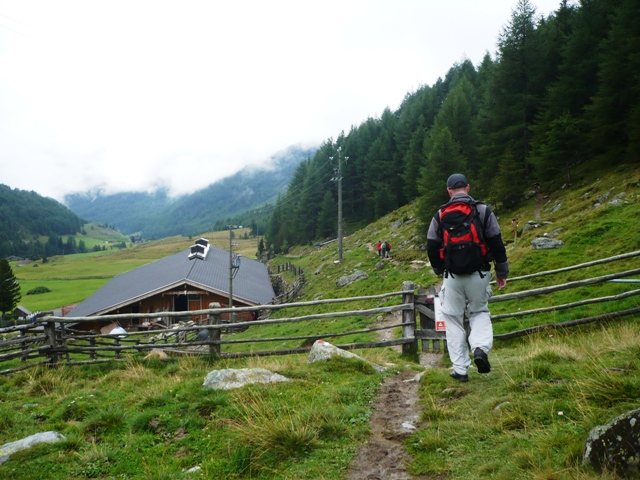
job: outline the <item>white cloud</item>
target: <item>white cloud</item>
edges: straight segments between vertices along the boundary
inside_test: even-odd
[[[0,183],[61,199],[65,193],[103,187],[108,191],[147,190],[166,185],[174,194],[201,188],[246,166],[266,160],[275,152],[295,143],[321,142],[382,113],[386,106],[395,110],[408,92],[433,83],[453,65],[467,57],[477,65],[486,51],[493,52],[502,26],[508,21],[516,0],[442,2],[427,0],[365,0],[309,2],[275,0],[270,2],[172,1],[0,0]],[[546,15],[556,8],[560,1],[540,0],[535,2]]]

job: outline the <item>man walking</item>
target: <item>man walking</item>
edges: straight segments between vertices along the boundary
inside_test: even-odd
[[[487,206],[469,196],[470,186],[465,176],[461,174],[452,174],[447,181],[447,189],[451,200],[440,208],[431,221],[427,236],[427,249],[432,268],[437,275],[444,274],[442,286],[439,296],[441,311],[446,324],[446,339],[450,358],[453,364],[452,378],[462,382],[468,381],[468,371],[470,364],[469,345],[479,373],[489,373],[491,369],[488,356],[492,347],[493,333],[488,306],[488,301],[492,294],[490,283],[492,277],[490,261],[495,262],[496,282],[500,290],[506,287],[509,265],[500,229],[495,216]],[[464,325],[465,307],[468,313],[470,328],[468,343]]]

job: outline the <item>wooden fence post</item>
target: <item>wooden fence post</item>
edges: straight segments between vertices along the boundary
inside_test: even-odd
[[[417,340],[415,337],[415,316],[414,293],[415,287],[413,283],[414,282],[406,281],[402,284],[403,298],[403,304],[411,306],[411,309],[403,310],[402,313],[402,323],[407,325],[402,325],[402,334],[403,338],[413,338],[413,342],[404,344],[402,346],[402,353],[417,353],[418,349]]]
[[[29,348],[24,340],[23,342],[21,342],[21,351],[25,351]],[[23,340],[27,339],[26,331],[25,330],[21,330],[20,332],[20,336]],[[21,362],[26,362],[28,358],[28,354],[24,353],[21,357]]]
[[[221,337],[221,329],[209,329],[209,354],[212,356],[220,356],[221,352],[221,347],[219,343],[213,343],[215,342],[219,342]],[[220,314],[209,314],[209,325],[220,325]],[[215,302],[209,304],[209,309],[220,308],[220,303]]]
[[[48,358],[48,363],[50,367],[55,367],[58,361],[58,356],[56,350],[56,335],[55,322],[49,320],[44,326],[44,330],[46,338],[46,342],[48,345],[50,350],[47,354]]]
[[[92,349],[90,352],[90,359],[93,360],[97,359],[97,353],[95,349],[96,345],[97,346],[95,337],[91,337],[89,341],[90,346]]]

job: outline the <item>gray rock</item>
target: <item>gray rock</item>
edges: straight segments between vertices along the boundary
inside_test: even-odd
[[[558,203],[551,209],[551,213],[555,213],[556,212],[562,207],[562,203]]]
[[[531,241],[532,247],[534,249],[555,249],[560,247],[564,245],[563,241],[544,237],[539,237]]]
[[[248,384],[256,384],[254,383],[267,384],[277,382],[285,382],[291,380],[283,376],[265,369],[257,368],[246,368],[242,369],[231,369],[215,370],[208,373],[203,382],[203,388],[226,390],[240,388]]]
[[[401,220],[397,220],[390,226],[389,230],[392,231],[400,227],[403,223]]]
[[[533,221],[529,221],[523,226],[522,231],[523,234],[529,230],[536,229],[534,228],[539,228],[540,225],[537,222]]]
[[[597,204],[601,204],[607,200],[613,190],[613,188],[611,188],[608,192],[604,194],[597,197],[596,196],[595,203]]]
[[[624,204],[625,204],[625,200],[626,194],[625,192],[621,192],[621,193],[614,196],[608,203],[609,205],[614,206],[620,206]]]
[[[594,427],[589,434],[583,454],[583,462],[599,470],[606,468],[610,470],[614,468],[630,475],[638,475],[640,471],[640,408],[619,416],[606,425]]]
[[[308,359],[308,363],[323,362],[336,357],[356,359],[368,364],[372,366],[376,371],[381,372],[385,371],[386,368],[368,361],[355,354],[339,348],[329,343],[322,340],[316,340],[314,343],[310,351]]]
[[[554,238],[558,236],[563,230],[562,228],[558,228],[547,234],[544,235],[547,236],[551,238]]]
[[[314,272],[314,275],[316,275],[320,274],[324,266],[324,264],[320,264]]]
[[[382,260],[378,262],[377,261],[375,268],[378,270],[380,270],[384,268],[385,264],[386,263]]]
[[[369,278],[365,271],[357,270],[354,273],[341,277],[337,280],[337,286],[342,287],[353,283],[360,280]]]
[[[54,431],[48,431],[35,434],[20,440],[4,444],[0,448],[0,465],[10,459],[11,455],[17,452],[31,447],[41,443],[56,443],[56,442],[67,439],[64,435]]]

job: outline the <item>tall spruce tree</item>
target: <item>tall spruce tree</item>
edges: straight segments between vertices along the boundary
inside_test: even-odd
[[[448,201],[446,186],[446,180],[451,174],[464,172],[466,168],[466,161],[460,150],[460,146],[454,139],[448,127],[444,125],[436,123],[429,136],[429,140],[425,142],[426,152],[426,165],[421,169],[420,184],[421,197],[418,202],[418,217],[421,224],[421,232],[425,237],[432,217],[439,206]]]
[[[592,105],[587,108],[588,121],[591,127],[591,145],[598,153],[604,153],[609,162],[618,163],[625,161],[638,161],[637,154],[640,148],[636,142],[640,137],[640,52],[640,3],[636,0],[620,0],[612,18],[608,37],[601,42],[598,82],[599,87],[593,99]]]
[[[20,287],[11,267],[6,259],[2,258],[0,261],[0,311],[3,315],[14,310],[21,298]]]
[[[495,67],[485,101],[481,156],[483,160],[482,182],[492,185],[492,196],[502,203],[513,204],[518,198],[517,193],[524,189],[529,177],[530,169],[528,158],[530,147],[531,128],[541,99],[536,96],[543,87],[535,83],[542,60],[537,54],[539,45],[535,37],[535,9],[529,0],[519,0],[510,20],[501,33],[498,44],[498,61]],[[497,175],[502,167],[507,167],[510,172],[519,172],[518,176],[513,178]]]

